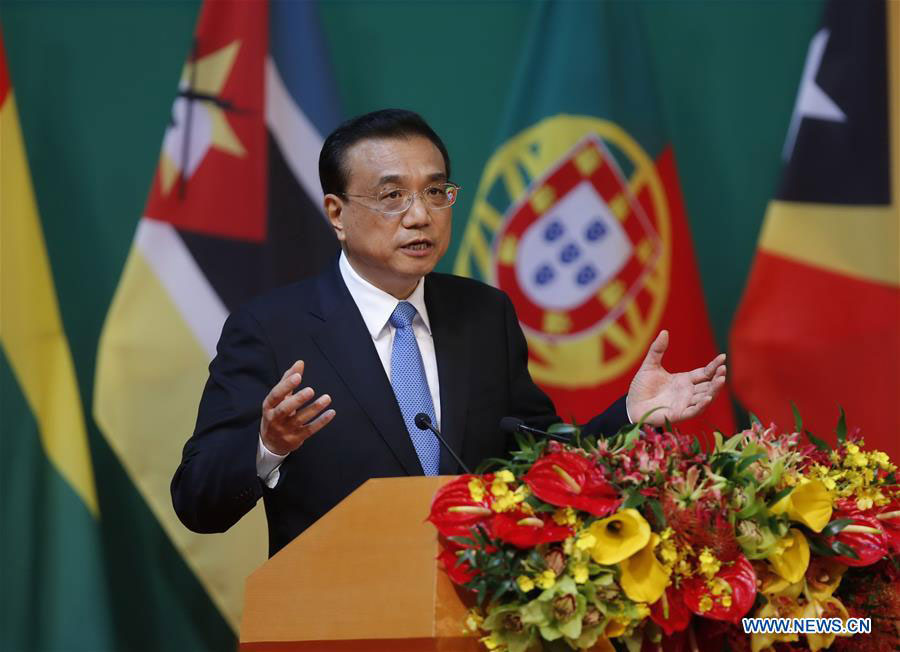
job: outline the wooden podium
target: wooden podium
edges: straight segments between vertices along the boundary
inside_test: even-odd
[[[477,639],[462,632],[466,611],[463,598],[435,560],[439,552],[436,529],[424,520],[429,513],[431,500],[438,487],[450,480],[446,476],[370,479],[248,577],[240,635],[240,649],[248,651],[361,651],[398,652],[426,650],[472,652],[482,649]]]

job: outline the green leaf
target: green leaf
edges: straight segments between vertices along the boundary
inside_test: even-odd
[[[777,492],[769,499],[768,503],[769,507],[774,505],[793,491],[794,486],[788,486]]]
[[[635,442],[640,436],[641,432],[639,426],[635,425],[632,429],[628,431],[625,435],[623,446],[624,450],[629,450],[633,447]]]
[[[664,432],[673,432],[672,424],[668,418],[669,417],[665,417],[664,422]]]
[[[813,435],[810,431],[806,430],[805,434],[812,445],[818,449],[824,452],[830,452],[831,450],[830,446],[823,440]]]
[[[558,422],[549,426],[547,430],[548,433],[556,435],[572,437],[577,431],[577,428],[571,424],[562,422]]]
[[[831,544],[831,548],[835,553],[855,560],[859,560],[859,556],[852,547],[840,541],[833,541]]]
[[[768,456],[764,453],[758,453],[745,458],[739,462],[735,471],[739,474],[745,470],[751,465],[755,462]]]
[[[752,425],[757,425],[761,426],[762,425],[760,421],[756,415],[752,412],[748,412],[749,419]]]
[[[818,537],[807,537],[810,549],[813,553],[819,556],[826,557],[836,556],[836,553]]]
[[[623,503],[622,508],[625,509],[631,508],[635,508],[641,505],[646,501],[646,497],[638,492],[634,491],[629,495]]]
[[[842,445],[846,440],[847,429],[846,422],[846,416],[843,408],[839,405],[840,416],[835,430],[838,440]]]
[[[821,536],[828,538],[835,535],[854,522],[853,518],[845,518],[841,519],[837,519],[830,522],[825,526],[821,532]]]
[[[660,528],[667,528],[667,523],[660,501],[656,499],[650,499],[648,502],[650,508]]]
[[[713,434],[714,438],[714,443],[715,445],[714,450],[719,452],[722,448],[724,443],[724,438],[721,432],[715,430]]]
[[[795,432],[803,432],[803,423],[802,418],[798,409],[796,405],[793,401],[790,401],[791,408],[794,416]]]

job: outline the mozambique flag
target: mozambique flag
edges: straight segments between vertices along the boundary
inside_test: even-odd
[[[322,213],[316,163],[323,136],[336,125],[337,111],[314,2],[233,2],[206,0],[201,9],[191,50],[182,72],[146,206],[104,327],[98,353],[94,413],[102,432],[173,543],[234,629],[240,618],[244,578],[266,558],[267,531],[262,507],[255,509],[225,535],[197,535],[186,530],[173,511],[168,485],[196,418],[197,406],[226,314],[256,294],[314,272],[337,252],[337,243]]]
[[[699,280],[673,152],[666,136],[644,38],[640,8],[626,3],[544,2],[536,7],[496,149],[484,169],[454,267],[457,274],[480,277],[510,294],[529,344],[530,370],[534,380],[553,398],[559,415],[585,421],[625,393],[651,342],[662,328],[670,330],[670,347],[664,359],[666,368],[680,370],[702,366],[714,357],[716,350]],[[730,430],[734,421],[727,398],[721,395],[696,422],[683,425],[686,431]]]
[[[2,578],[3,607],[0,611],[0,649],[111,650],[112,630],[109,617],[99,525],[100,516],[82,403],[69,346],[60,315],[54,283],[33,190],[2,38],[0,33],[0,290],[0,391],[3,418],[0,442],[0,529],[3,533]]]
[[[831,433],[841,404],[846,411],[849,425],[860,426],[868,444],[900,458],[900,231],[898,203],[900,140],[900,50],[898,46],[900,11],[896,2],[832,2],[826,6],[822,26],[811,40],[784,148],[785,166],[781,186],[768,207],[759,240],[758,251],[731,334],[734,388],[742,403],[765,421],[792,423],[790,401],[795,401],[808,429],[815,433]]]

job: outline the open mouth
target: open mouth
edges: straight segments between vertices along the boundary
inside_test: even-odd
[[[406,244],[401,247],[403,250],[411,252],[424,252],[428,251],[433,248],[433,244],[429,241],[425,240],[418,240]]]

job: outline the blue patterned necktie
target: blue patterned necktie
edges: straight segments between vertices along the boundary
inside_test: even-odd
[[[420,430],[415,423],[415,416],[419,413],[427,413],[436,429],[438,425],[421,355],[412,326],[413,319],[417,313],[416,309],[410,302],[402,301],[396,307],[390,318],[390,324],[396,328],[391,357],[391,382],[406,426],[419,459],[426,475],[437,475],[440,461],[440,446],[434,434],[428,430]]]

